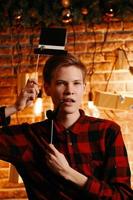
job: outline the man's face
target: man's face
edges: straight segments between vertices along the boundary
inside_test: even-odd
[[[61,67],[54,71],[53,78],[52,76],[51,84],[46,87],[47,88],[46,91],[49,96],[51,96],[55,108],[58,106],[61,101],[63,101],[63,103],[60,110],[62,113],[71,114],[77,111],[78,111],[79,107],[80,107],[83,95],[84,89],[83,75],[81,70],[80,69],[75,67],[76,66],[71,66],[67,67]]]

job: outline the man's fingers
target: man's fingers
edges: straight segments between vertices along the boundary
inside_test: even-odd
[[[53,151],[55,155],[59,154],[60,153],[55,147],[53,144],[49,144],[50,149],[51,147],[52,153]]]
[[[37,81],[34,79],[28,79],[27,83],[23,91],[24,95],[24,96],[29,93],[31,94],[32,92],[34,96],[33,99],[34,99],[38,96],[39,92],[39,89]]]
[[[34,84],[38,85],[38,84],[37,80],[32,78],[33,79],[28,79],[27,83],[30,84]]]

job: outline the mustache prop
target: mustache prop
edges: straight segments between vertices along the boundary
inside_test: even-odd
[[[48,110],[46,113],[46,115],[49,120],[54,120],[52,119],[56,118],[57,114],[59,113],[60,107],[64,102],[65,101],[61,101],[55,110],[51,111],[53,110]]]

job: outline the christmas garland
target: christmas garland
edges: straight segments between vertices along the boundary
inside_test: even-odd
[[[128,18],[132,19],[133,7],[133,0],[35,0],[5,0],[7,1],[0,0],[0,28],[8,26],[18,25],[20,24],[24,26],[32,26],[40,24],[44,24],[45,26],[56,25],[62,25],[71,23],[75,24],[79,24],[83,22],[88,23],[100,23],[103,21],[124,20]]]

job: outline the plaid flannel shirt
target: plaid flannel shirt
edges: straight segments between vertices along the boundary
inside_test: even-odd
[[[69,129],[65,129],[58,121],[54,121],[54,132],[53,143],[58,150],[64,154],[71,167],[88,177],[87,181],[83,188],[78,187],[77,185],[52,172],[47,166],[45,160],[45,153],[50,141],[51,121],[47,120],[41,122],[30,124],[26,123],[21,125],[5,126],[0,129],[0,159],[10,162],[14,165],[23,179],[29,200],[82,200],[80,199],[89,200],[128,200],[133,199],[133,192],[130,185],[130,179],[131,175],[126,151],[119,125],[111,121],[103,119],[98,119],[86,116],[82,110],[80,110],[80,117]],[[0,121],[4,122],[4,113],[1,109],[0,115],[1,113]]]

